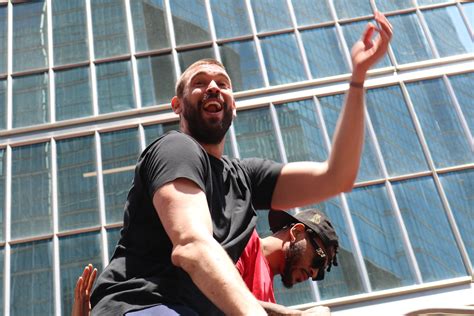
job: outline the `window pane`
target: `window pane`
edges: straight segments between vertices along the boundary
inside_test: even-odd
[[[340,74],[349,72],[349,68],[343,55],[343,49],[337,37],[335,27],[331,26],[327,27],[318,28],[301,32],[301,36],[305,49],[312,75],[313,78],[318,78]],[[324,42],[324,46],[320,44]]]
[[[322,300],[357,294],[363,293],[364,291],[361,280],[354,257],[354,252],[345,219],[344,212],[341,206],[341,202],[338,196],[327,201],[310,207],[321,210],[327,215],[339,237],[338,266],[333,266],[330,272],[326,274],[325,279],[318,282],[319,291]]]
[[[173,59],[172,55],[161,55],[159,56],[151,56],[137,59],[137,64],[140,86],[141,99],[143,107],[160,104],[169,103],[174,94],[176,78]]]
[[[140,143],[138,129],[127,129],[125,130],[117,131],[101,134],[101,145],[102,159],[103,179],[105,196],[106,222],[109,223],[121,222],[123,219],[123,210],[127,195],[132,183],[135,165],[140,152]]]
[[[459,12],[456,6],[451,6],[447,7],[423,11],[424,16],[436,46],[441,57],[449,56],[458,54],[471,53],[474,51],[474,45],[473,40],[467,29]]]
[[[5,149],[0,149],[0,241],[5,241],[4,228],[5,205],[5,180],[6,180],[5,176],[6,168],[5,163],[6,165]],[[1,262],[3,267],[3,256],[0,256]],[[2,270],[0,270],[0,275],[2,272]],[[1,297],[1,292],[0,294],[0,299]],[[2,288],[1,286],[0,284],[0,288]],[[2,250],[3,252],[3,247]]]
[[[12,108],[13,120],[13,126],[14,128],[34,125],[49,122],[49,93],[48,88],[49,82],[47,73],[42,73],[40,74],[13,78],[13,104]]]
[[[34,0],[21,4],[15,4],[13,7],[13,70],[14,72],[38,68],[48,67],[48,47],[46,2],[43,0]]]
[[[128,42],[126,20],[124,4],[124,0],[91,0],[92,19],[94,38],[94,46],[95,58],[102,58],[130,53],[129,52],[129,46]]]
[[[102,264],[101,255],[101,240],[99,232],[82,234],[59,238],[61,289],[62,315],[71,315],[72,306],[74,297],[74,291],[77,280],[78,277],[82,275],[84,267],[90,263],[100,272]]]
[[[367,92],[366,101],[371,120],[384,160],[389,175],[393,176],[429,170],[417,135],[411,118],[401,91],[399,86],[392,86],[377,89],[372,89]]]
[[[268,106],[256,109],[243,111],[239,111],[237,118],[233,121],[239,152],[241,158],[258,157],[266,158],[276,161],[281,161],[280,155],[276,141],[275,130],[270,115]]]
[[[57,141],[58,193],[59,231],[81,228],[100,225],[100,219],[98,207],[97,177],[94,135]]]
[[[299,161],[323,161],[327,159],[327,152],[320,123],[316,116],[314,100],[309,99],[275,106],[278,118],[280,128],[284,144],[288,162]]]
[[[108,229],[107,232],[107,237],[108,249],[109,261],[112,256],[115,250],[115,248],[120,238],[120,234],[121,228],[116,228],[112,229]]]
[[[398,30],[393,35],[391,42],[391,46],[395,56],[399,64],[414,62],[429,59],[434,57],[429,46],[426,38],[422,30],[415,13],[410,13],[410,14],[391,16],[388,19],[392,25],[394,30]]]
[[[12,238],[14,239],[50,233],[52,232],[51,201],[51,173],[50,146],[49,142],[25,146],[12,148],[12,178],[11,233]]]
[[[349,18],[354,17],[371,15],[373,14],[372,9],[370,5],[370,0],[333,0],[336,13],[339,19]]]
[[[7,49],[8,47],[7,42],[8,44],[7,36],[8,24],[7,15],[8,17],[7,10],[7,6],[0,6],[0,74],[2,73],[6,73],[7,71]]]
[[[264,86],[263,77],[258,60],[257,52],[254,41],[243,41],[228,43],[219,46],[221,58],[232,81],[233,91],[241,91],[259,88]]]
[[[456,96],[458,102],[461,108],[463,113],[471,132],[471,135],[474,135],[474,105],[472,101],[474,100],[474,72],[451,76],[450,78],[449,76],[451,84]]]
[[[261,32],[270,31],[287,28],[293,27],[288,9],[286,0],[252,0],[251,3],[256,25],[257,32]]]
[[[100,114],[126,110],[135,108],[135,103],[134,92],[130,61],[122,61],[120,62],[115,62],[100,64],[96,66],[98,102]]]
[[[415,280],[410,270],[407,255],[401,241],[403,238],[399,227],[397,221],[396,215],[390,203],[384,185],[377,185],[356,189],[347,195],[353,221],[356,231],[366,267],[371,284],[373,290],[381,290],[415,284]]]
[[[472,263],[474,263],[474,239],[471,237],[474,236],[474,218],[473,205],[474,183],[474,169],[449,173],[440,175],[440,179],[448,200],[449,204],[468,254]]]
[[[452,0],[417,0],[418,4],[421,5],[426,5],[439,3],[448,2],[452,2]]]
[[[207,15],[205,7],[205,0],[192,0],[186,1],[174,0],[170,0],[170,6],[172,14],[175,34],[176,42],[177,45],[182,45],[210,41],[211,37]]]
[[[407,84],[407,88],[422,128],[434,162],[437,167],[446,167],[459,164],[470,163],[474,161],[474,157],[467,138],[463,131],[446,87],[441,79],[434,79]]]
[[[283,34],[262,38],[261,41],[262,50],[269,79],[271,85],[276,85],[305,80],[307,79],[305,73],[302,60],[296,41],[294,34]]]
[[[6,115],[7,97],[7,80],[0,80],[0,129],[5,129],[6,127],[6,122],[7,120]]]
[[[211,7],[217,39],[235,37],[250,34],[251,30],[248,13],[245,4],[245,0],[211,0]]]
[[[397,200],[422,276],[424,282],[429,282],[463,276],[467,274],[446,217],[444,210],[432,179],[426,177],[394,183],[393,187]]]
[[[179,121],[173,121],[175,122],[170,122],[152,125],[146,126],[144,126],[145,138],[146,146],[150,145],[153,141],[162,135],[172,130],[179,130]]]
[[[375,0],[375,4],[376,4],[378,10],[382,12],[392,11],[404,9],[414,7],[413,0]]]
[[[89,67],[82,67],[61,71],[55,72],[55,82],[56,86],[55,91],[56,120],[58,121],[82,117],[93,115],[91,95],[91,88]]]
[[[368,132],[366,131],[360,167],[357,178],[357,181],[363,181],[370,180],[382,177],[381,167],[376,156],[373,142]],[[344,100],[344,95],[342,94],[319,98],[320,104],[321,104],[326,125],[330,139],[332,139],[336,125]]]
[[[292,0],[292,2],[298,26],[302,26],[309,25],[333,20],[331,14],[329,5],[328,0],[320,0],[316,1],[312,0]],[[314,13],[317,12],[317,14]]]
[[[187,68],[188,67],[195,62],[201,59],[208,58],[213,58],[215,59],[214,51],[212,47],[206,47],[204,48],[196,49],[180,52],[178,54],[178,58],[180,66],[181,72],[184,72]]]
[[[67,1],[61,0],[53,0],[52,4],[53,18],[53,41],[54,61],[55,65],[61,65],[83,61],[89,58],[85,6],[85,0],[71,0]]]
[[[144,51],[153,50],[170,47],[170,44],[168,30],[168,26],[166,22],[166,15],[163,4],[163,0],[135,0],[130,2],[135,39],[135,45],[136,51]]]
[[[11,267],[10,304],[10,315],[16,315],[20,316],[29,315],[54,315],[53,273],[52,268],[53,263],[52,244],[51,240],[43,240],[34,242],[12,245],[11,248]]]
[[[346,42],[349,50],[352,49],[353,45],[360,39],[366,27],[369,22],[374,23],[376,22],[373,20],[365,20],[344,24],[341,25]],[[391,66],[390,59],[386,53],[375,65],[370,68],[377,68]]]
[[[469,22],[472,30],[473,26],[474,28],[474,2],[465,2],[467,3],[462,3],[462,9]]]

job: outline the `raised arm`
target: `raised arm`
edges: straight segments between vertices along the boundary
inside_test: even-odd
[[[353,68],[350,87],[346,95],[345,102],[340,114],[333,137],[332,148],[328,160],[322,163],[310,162],[300,162],[290,163],[283,167],[275,188],[272,200],[272,207],[276,209],[287,209],[319,202],[342,192],[351,191],[358,172],[364,137],[364,93],[363,86],[368,69],[372,66],[386,53],[392,34],[392,29],[390,24],[383,14],[376,12],[375,19],[380,26],[380,29],[371,23],[367,26],[360,40],[354,44],[351,54]],[[372,41],[373,32],[378,32],[377,37]]]
[[[225,251],[213,237],[212,232],[212,223],[204,192],[193,182],[187,179],[179,178],[159,188],[154,195],[153,203],[160,219],[173,245],[172,258],[173,264],[185,270],[199,289],[218,307],[226,314],[239,315],[266,315],[243,281],[233,263]]]

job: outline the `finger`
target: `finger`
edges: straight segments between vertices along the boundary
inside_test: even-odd
[[[91,270],[90,266],[86,266],[83,271],[82,278],[83,276],[84,282],[85,287],[88,283],[91,272]]]
[[[87,290],[86,288],[88,294],[89,294],[91,290],[93,285],[96,278],[97,273],[97,269],[94,268],[88,281],[87,288]]]
[[[75,292],[75,298],[76,300],[80,299],[82,292],[83,278],[81,277],[79,277],[76,283]]]
[[[391,38],[391,36],[393,33],[393,28],[389,21],[388,20],[382,13],[378,12],[376,12],[375,17],[376,22],[379,24],[379,27],[389,34]]]
[[[368,23],[364,31],[362,38],[363,43],[367,46],[371,46],[372,44],[372,36],[376,28],[374,24],[370,23]]]

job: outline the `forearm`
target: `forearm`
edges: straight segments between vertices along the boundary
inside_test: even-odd
[[[213,238],[209,240],[197,240],[186,244],[182,246],[175,247],[172,258],[174,264],[182,268],[188,273],[195,284],[204,294],[209,299],[226,314],[233,315],[265,315],[265,313],[246,286],[231,260],[223,249]]]
[[[265,310],[269,316],[291,315],[302,315],[302,312],[297,310],[293,310],[282,305],[272,303],[268,302],[259,301],[260,304]]]

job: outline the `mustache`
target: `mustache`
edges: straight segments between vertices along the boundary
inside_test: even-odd
[[[224,99],[222,95],[219,93],[213,93],[212,92],[204,94],[203,98],[202,98],[201,102],[203,102],[203,103],[210,99],[216,99],[220,102],[224,103]]]

